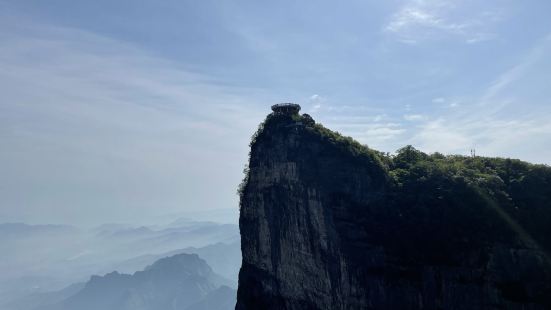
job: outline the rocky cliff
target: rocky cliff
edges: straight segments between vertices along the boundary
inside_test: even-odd
[[[307,115],[275,113],[269,115],[253,138],[246,177],[240,189],[240,225],[243,260],[240,270],[237,309],[546,309],[551,307],[551,266],[548,252],[551,242],[551,169],[546,166],[531,165],[517,160],[428,155],[409,147],[400,150],[395,157],[372,150],[317,124]]]

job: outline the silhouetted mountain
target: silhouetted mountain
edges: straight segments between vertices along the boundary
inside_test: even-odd
[[[192,247],[199,249],[208,245],[223,242],[230,244],[239,241],[238,225],[183,219],[175,223],[173,219],[170,224],[157,224],[149,226],[134,226],[127,224],[106,224],[87,230],[64,225],[31,225],[20,223],[12,223],[0,224],[0,263],[2,274],[0,278],[0,310],[6,304],[25,296],[60,290],[72,283],[86,281],[91,274],[103,274],[116,270],[125,273],[132,273],[141,270],[156,260],[169,255],[156,255],[160,253],[170,254],[185,253],[185,251],[172,252],[176,249],[186,249]],[[208,258],[222,275],[235,279],[235,260],[222,261]],[[119,263],[138,256],[154,254],[153,258],[142,263],[125,265]]]
[[[227,310],[235,308],[236,298],[236,290],[227,286],[222,286],[217,289],[208,293],[202,300],[186,308],[185,310]]]
[[[39,308],[41,310],[171,310],[176,309],[181,310],[193,305],[201,306],[201,302],[217,305],[224,305],[233,304],[228,308],[219,309],[232,309],[235,302],[235,290],[233,296],[226,289],[216,292],[222,285],[227,284],[227,280],[215,274],[205,261],[194,254],[179,254],[161,259],[142,271],[137,272],[132,275],[114,272],[101,276],[92,276],[83,289],[60,303]],[[207,297],[213,300],[206,301]]]
[[[159,254],[149,254],[143,255],[109,266],[109,270],[116,270],[123,273],[129,273],[142,269],[146,266],[161,258],[184,253],[193,254],[197,254],[202,258],[213,268],[214,272],[223,276],[233,281],[237,284],[237,278],[241,262],[241,251],[239,240],[228,244],[219,242],[219,243],[208,245],[204,247],[189,247]]]

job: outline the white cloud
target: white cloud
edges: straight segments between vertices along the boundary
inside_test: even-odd
[[[420,131],[413,137],[411,143],[424,151],[429,152],[460,153],[464,153],[464,151],[472,147],[473,143],[472,139],[469,136],[454,128],[449,128],[448,123],[443,119],[439,119],[437,120],[428,122],[422,126]]]
[[[109,216],[112,221],[130,214],[142,216],[188,209],[237,206],[235,189],[241,178],[241,168],[246,159],[249,137],[267,111],[256,108],[253,102],[272,102],[271,98],[258,90],[230,88],[219,85],[211,78],[182,70],[177,64],[152,56],[129,44],[75,29],[52,27],[25,22],[25,32],[15,27],[3,27],[0,32],[0,90],[2,97],[0,104],[0,170],[4,171],[0,186],[5,190],[0,201],[1,205],[18,207],[9,211],[10,215],[19,220],[60,222],[59,214],[71,222],[102,221],[101,216]],[[218,188],[217,195],[210,195],[213,186]]]
[[[526,74],[526,72],[529,68],[533,67],[536,62],[540,61],[545,54],[545,49],[549,43],[550,39],[547,37],[542,40],[539,46],[534,47],[518,64],[514,65],[496,78],[486,90],[481,99],[479,104],[485,105],[494,103],[493,99],[521,77]]]
[[[403,115],[403,118],[408,121],[421,121],[426,119],[426,116],[419,114],[405,114],[407,115]]]
[[[310,101],[319,101],[321,98],[321,96],[317,94],[315,94],[309,97]]]
[[[405,131],[401,124],[397,123],[370,123],[361,125],[359,124],[352,126],[343,125],[339,126],[345,133],[352,134],[356,138],[363,142],[370,144],[380,144],[383,142],[394,139],[398,136],[404,133]]]
[[[401,146],[400,144],[401,138],[406,132],[406,130],[402,124],[394,122],[380,122],[373,120],[379,117],[357,117],[351,116],[349,117],[337,118],[342,122],[330,122],[324,123],[330,128],[338,131],[346,135],[352,136],[353,138],[378,150],[392,151]],[[383,116],[384,120],[389,117]]]
[[[367,130],[365,132],[365,137],[371,140],[373,139],[382,140],[388,140],[396,137],[401,134],[405,131],[401,126],[397,124],[388,123],[386,124],[376,124],[367,126]]]
[[[410,143],[427,152],[441,152],[451,154],[468,154],[470,149],[475,148],[478,154],[484,156],[507,156],[520,157],[538,162],[550,162],[542,156],[534,157],[534,154],[525,153],[531,149],[524,149],[533,142],[551,136],[551,125],[538,120],[513,120],[507,121],[487,118],[463,120],[451,118],[441,118],[437,120],[425,123],[417,133],[411,138]],[[532,156],[532,158],[526,158],[526,156]]]
[[[447,103],[446,106],[450,108],[455,108],[459,106],[460,106],[460,100],[456,99],[449,99],[442,97],[436,97],[431,100],[432,103],[437,104],[443,104]]]
[[[310,113],[314,113],[318,112],[321,108],[322,106],[322,102],[325,102],[325,98],[317,94],[313,94],[315,95],[310,96],[308,102],[309,107],[310,105],[309,111]]]
[[[493,39],[497,36],[490,30],[490,26],[501,20],[503,16],[499,11],[485,11],[474,13],[468,11],[464,13],[461,9],[461,2],[452,0],[435,0],[431,1],[421,0],[411,0],[397,10],[391,17],[389,21],[382,29],[386,32],[395,35],[400,42],[411,44],[415,44],[422,40],[453,36],[459,37],[467,43],[472,44]]]
[[[535,162],[550,164],[551,126],[548,120],[551,113],[551,105],[544,103],[548,99],[544,96],[532,96],[542,89],[535,88],[532,78],[533,72],[551,64],[545,56],[551,47],[549,40],[544,39],[527,53],[525,57],[498,76],[494,80],[478,98],[473,98],[468,105],[466,100],[461,100],[461,109],[454,109],[437,119],[423,123],[410,139],[409,143],[429,152],[438,151],[448,153],[468,154],[469,149],[476,148],[479,155],[486,156],[497,156],[514,157]],[[459,101],[455,100],[448,105],[452,107],[459,107]],[[540,102],[531,104],[532,99]]]
[[[404,134],[406,130],[402,126],[401,124],[395,123],[380,123],[376,124],[369,124],[362,128],[361,131],[355,133],[353,136],[363,143],[380,150],[393,150],[397,148],[395,143],[399,138],[400,136]]]
[[[471,37],[466,38],[466,43],[473,44],[486,41],[492,40],[496,38],[497,36],[497,34],[493,33],[474,33],[469,36]]]

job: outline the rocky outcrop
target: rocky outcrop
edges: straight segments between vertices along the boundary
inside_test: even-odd
[[[311,121],[303,122],[300,115],[275,115],[271,114],[252,139],[248,174],[241,189],[240,225],[243,262],[240,270],[237,309],[545,309],[551,307],[551,269],[546,247],[534,234],[546,229],[544,223],[532,230],[506,208],[521,205],[515,196],[502,200],[498,194],[486,194],[483,185],[472,185],[470,177],[424,175],[408,183],[402,176],[406,173],[414,174],[414,168],[402,168],[390,158],[330,131]],[[548,221],[551,205],[544,207],[524,213]]]

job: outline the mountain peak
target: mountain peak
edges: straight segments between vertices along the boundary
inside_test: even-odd
[[[164,271],[171,270],[176,273],[180,273],[193,274],[203,276],[210,276],[213,272],[210,266],[202,259],[196,254],[189,254],[183,253],[168,257],[157,260],[156,262],[146,268],[144,271],[149,271],[162,270]]]
[[[205,261],[195,254],[179,254],[158,260],[144,270],[136,272],[132,275],[119,273],[115,271],[102,276],[92,276],[84,288],[61,303],[45,309],[68,310],[78,309],[83,310],[128,310],[141,309],[145,310],[172,309],[185,309],[190,306],[200,303],[211,293],[223,303],[234,302],[235,295],[228,294],[224,289],[221,293],[216,293],[217,289],[226,282],[219,276],[215,274]]]
[[[243,262],[240,272],[237,309],[488,309],[493,307],[546,309],[551,306],[551,262],[547,253],[551,248],[551,191],[551,168],[509,159],[426,154],[412,147],[402,148],[393,156],[379,152],[317,124],[304,115],[274,112],[269,115],[252,138],[249,163],[244,181],[240,188],[240,222]]]

